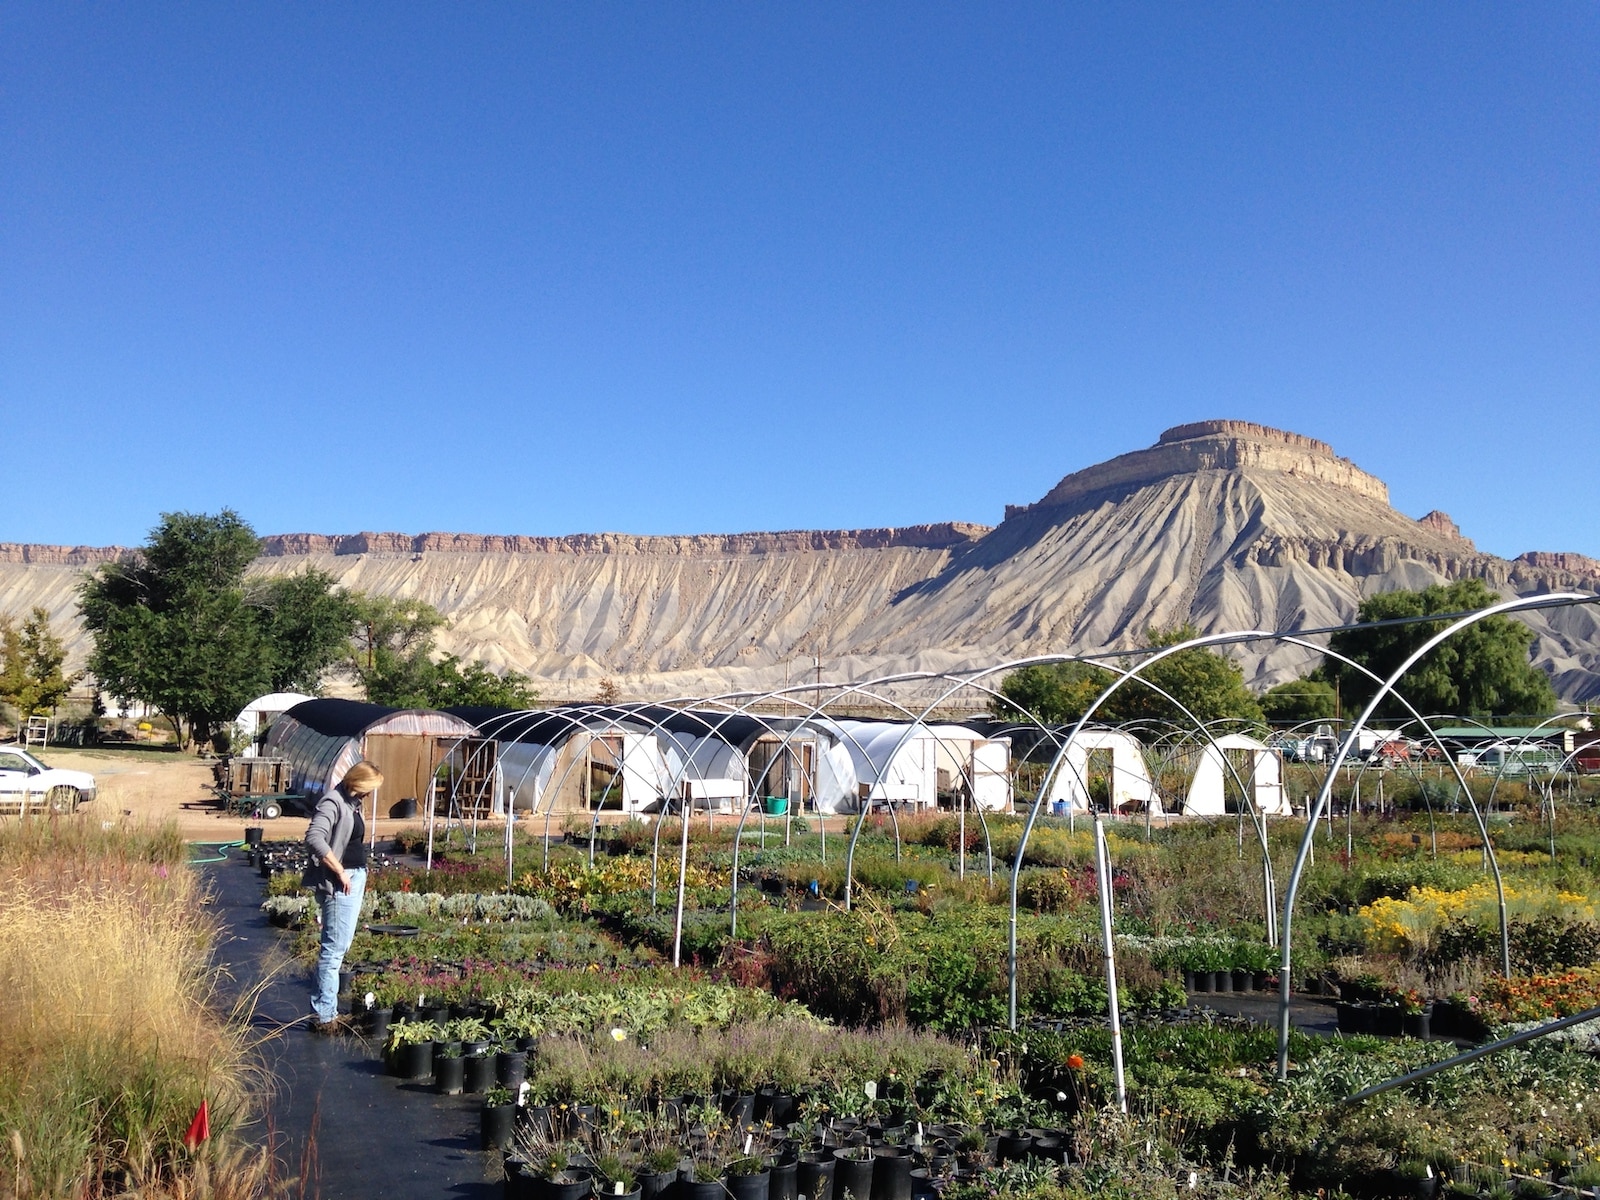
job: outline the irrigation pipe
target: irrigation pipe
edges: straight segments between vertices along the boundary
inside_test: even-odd
[[[1405,1075],[1374,1085],[1343,1099],[1340,1104],[1352,1104],[1381,1093],[1430,1076],[1446,1069],[1471,1062],[1497,1052],[1600,1017],[1600,1007],[1594,1007],[1534,1028],[1520,1032],[1418,1069]]]

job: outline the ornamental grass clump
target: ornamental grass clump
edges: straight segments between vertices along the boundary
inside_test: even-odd
[[[244,1021],[219,1018],[209,951],[215,933],[196,878],[185,864],[184,846],[173,829],[103,829],[75,819],[0,827],[0,1043],[7,1062],[0,1079],[0,1177],[18,1196],[96,1196],[124,1185],[145,1195],[191,1194],[201,1181],[213,1192],[252,1194],[267,1183],[271,1166],[263,1154],[244,1155],[230,1135],[246,1114],[247,1047]],[[211,1139],[186,1147],[184,1138],[203,1100],[208,1106]]]

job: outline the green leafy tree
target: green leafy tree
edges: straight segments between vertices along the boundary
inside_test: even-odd
[[[1260,706],[1267,719],[1274,723],[1291,725],[1309,721],[1333,718],[1336,714],[1338,696],[1332,684],[1318,678],[1304,677],[1280,684],[1268,690],[1260,699]]]
[[[527,677],[511,670],[500,676],[478,661],[464,662],[456,656],[447,654],[437,665],[430,693],[430,707],[483,706],[516,709],[530,708],[538,701],[539,695]]]
[[[1094,715],[1110,725],[1146,719],[1191,728],[1190,715],[1206,724],[1227,720],[1258,727],[1264,720],[1260,705],[1245,685],[1241,669],[1218,652],[1201,646],[1179,651],[1153,664],[1147,671],[1120,687]],[[996,709],[1008,717],[1025,708],[1050,724],[1077,720],[1116,676],[1105,666],[1080,662],[1025,667],[1007,676],[1000,689],[1007,702]],[[1157,649],[1197,637],[1197,630],[1187,625],[1165,631],[1147,631],[1149,645]]]
[[[369,701],[399,707],[438,708],[473,705],[513,708],[531,707],[539,697],[528,678],[512,671],[500,676],[480,662],[467,662],[449,653],[436,661],[434,636],[447,622],[437,610],[422,600],[359,596],[355,598],[357,621],[349,664]]]
[[[120,698],[147,703],[169,719],[182,740],[206,739],[219,724],[232,719],[247,702],[267,689],[269,674],[262,633],[242,586],[245,571],[260,547],[253,531],[233,510],[217,514],[165,513],[142,549],[129,558],[100,566],[80,587],[80,610],[95,643],[88,665],[103,689]]]
[[[19,628],[11,616],[0,616],[0,698],[15,709],[22,718],[52,714],[65,697],[73,681],[63,671],[66,655],[62,642],[52,631],[46,609],[35,606]]]
[[[356,622],[349,665],[368,701],[400,707],[429,707],[437,667],[433,659],[434,633],[446,624],[445,618],[432,606],[421,600],[373,596],[356,597]]]
[[[1050,724],[1059,724],[1079,718],[1097,696],[1112,681],[1113,675],[1104,667],[1088,663],[1071,661],[1059,663],[1030,665],[1008,674],[999,689],[1004,699],[995,699],[990,708],[999,719],[1027,719],[1030,715]]]
[[[267,660],[267,679],[271,690],[317,693],[327,672],[347,659],[351,651],[351,640],[361,608],[358,597],[336,589],[332,575],[314,569],[295,574],[256,581],[249,587],[249,604],[255,610]]]
[[[1548,677],[1528,661],[1532,631],[1510,617],[1496,614],[1453,635],[1418,662],[1397,685],[1407,700],[1424,714],[1444,713],[1475,717],[1512,715],[1543,716],[1555,711],[1556,697]],[[1370,597],[1359,606],[1359,620],[1364,622],[1479,610],[1500,600],[1480,579],[1463,579],[1447,585],[1435,585],[1419,591],[1393,591]],[[1424,622],[1341,632],[1332,636],[1329,646],[1386,679],[1420,646],[1447,626],[1445,622]],[[1356,669],[1329,657],[1319,671],[1338,686],[1346,710],[1365,706],[1379,685]],[[1379,707],[1380,716],[1398,718],[1409,715],[1401,704],[1388,697]]]

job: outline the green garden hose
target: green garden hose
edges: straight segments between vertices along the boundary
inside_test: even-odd
[[[247,844],[241,840],[219,842],[191,842],[186,844],[191,848],[191,855],[195,847],[214,847],[220,852],[212,857],[189,857],[188,865],[195,866],[218,862],[226,861],[229,848],[241,847]]]

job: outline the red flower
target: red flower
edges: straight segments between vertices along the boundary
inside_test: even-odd
[[[1083,1069],[1085,1063],[1081,1055],[1074,1053],[1067,1056],[1066,1064],[1068,1068],[1075,1071]]]

